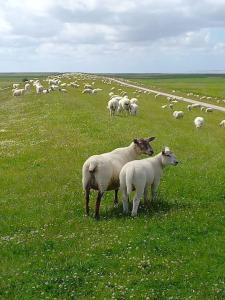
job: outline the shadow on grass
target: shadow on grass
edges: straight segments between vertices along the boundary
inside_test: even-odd
[[[191,207],[191,204],[187,203],[183,203],[175,201],[173,202],[166,201],[161,198],[160,197],[157,201],[153,202],[151,202],[149,207],[147,207],[142,203],[140,203],[138,210],[138,216],[142,217],[145,216],[151,217],[155,215],[164,215],[168,213],[173,211],[184,210]],[[101,219],[114,219],[127,218],[131,217],[132,206],[132,202],[130,199],[129,206],[129,211],[128,215],[124,215],[123,212],[123,207],[121,202],[117,208],[114,207],[106,209],[107,210],[102,210],[100,214],[101,215]]]

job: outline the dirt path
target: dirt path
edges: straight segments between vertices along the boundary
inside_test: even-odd
[[[168,97],[172,97],[175,99],[186,102],[194,104],[199,104],[202,106],[206,107],[210,107],[216,110],[220,111],[225,112],[225,107],[223,107],[199,101],[188,98],[183,97],[172,94],[167,93],[154,90],[140,86],[133,84],[124,82],[120,80],[112,78],[109,78],[113,81],[122,84],[122,85],[134,88],[141,90]]]

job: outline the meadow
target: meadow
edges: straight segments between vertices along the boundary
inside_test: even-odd
[[[21,82],[24,75],[10,76],[0,76],[0,91],[0,163],[1,167],[0,212],[0,299],[174,299],[225,299],[225,179],[224,164],[225,130],[217,125],[225,116],[223,112],[204,113],[205,126],[198,131],[193,124],[193,119],[203,113],[198,110],[187,111],[185,103],[176,103],[176,109],[185,111],[184,119],[178,120],[172,118],[171,111],[160,109],[165,102],[162,98],[155,100],[154,95],[140,94],[139,101],[139,112],[137,116],[117,116],[110,118],[106,108],[112,85],[103,83],[100,78],[95,80],[95,86],[104,89],[96,95],[81,94],[83,81],[78,89],[68,88],[68,93],[53,92],[46,95],[37,95],[34,91],[21,97],[12,97],[11,85],[15,80]],[[116,148],[129,145],[135,137],[157,136],[152,145],[156,153],[160,152],[163,146],[169,146],[181,162],[178,166],[165,169],[158,194],[158,200],[147,210],[142,203],[137,218],[122,215],[121,199],[118,208],[113,208],[113,192],[107,192],[102,202],[99,222],[93,218],[96,194],[93,191],[90,203],[91,209],[90,217],[84,216],[84,198],[81,182],[81,169],[84,162],[90,155],[106,152]],[[171,84],[162,82],[154,81],[162,90],[176,88],[186,84],[182,78],[175,78]],[[201,92],[202,78],[193,78],[195,91]],[[154,79],[133,79],[142,81],[146,86],[151,85]],[[132,97],[134,88],[123,88]],[[113,83],[116,92],[121,86]],[[190,78],[188,89],[193,86]],[[40,79],[46,78],[39,74]]]
[[[167,74],[169,75],[163,74],[154,75],[148,74],[141,74],[138,76],[135,74],[122,74],[118,76],[123,76],[128,79],[135,82],[139,83],[144,84],[145,87],[149,87],[157,90],[167,92],[172,94],[174,90],[176,95],[185,97],[221,106],[225,106],[225,88],[225,76],[217,74],[182,74]],[[211,97],[213,99],[205,99],[199,100],[203,96]],[[194,95],[186,95],[191,92]],[[196,97],[197,94],[200,97]],[[219,103],[217,102],[219,99]]]

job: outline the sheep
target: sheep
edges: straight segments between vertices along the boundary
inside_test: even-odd
[[[138,99],[136,98],[131,98],[130,101],[131,105],[133,103],[137,104],[138,103]]]
[[[144,159],[140,160],[134,160],[127,163],[122,167],[119,177],[120,183],[120,191],[122,192],[123,204],[123,211],[126,215],[128,212],[128,196],[131,194],[132,190],[136,190],[136,194],[133,199],[133,203],[132,216],[137,216],[137,212],[141,197],[144,193],[144,201],[146,205],[150,203],[147,199],[149,186],[151,186],[152,201],[155,201],[157,191],[163,171],[163,168],[168,165],[177,165],[178,163],[176,157],[169,147],[165,147],[159,154],[151,158]]]
[[[118,112],[122,112],[123,111],[127,113],[130,113],[131,106],[130,101],[127,96],[124,96],[123,98],[119,100],[119,103]]]
[[[171,103],[170,102],[169,107],[172,111],[173,109],[173,104]]]
[[[209,107],[207,108],[206,108],[205,112],[213,112],[213,108]]]
[[[167,108],[167,105],[162,105],[161,108],[163,109]]]
[[[36,86],[36,93],[38,94],[42,93],[44,89],[42,85],[38,84]]]
[[[82,92],[82,94],[86,93],[87,94],[92,94],[92,89],[89,88],[85,88]]]
[[[176,119],[180,119],[184,117],[184,112],[182,111],[175,111],[174,110],[173,115]]]
[[[221,127],[225,128],[225,120],[222,120],[219,125]]]
[[[198,128],[199,128],[203,126],[204,124],[204,118],[202,117],[197,117],[194,119],[194,123],[197,129]]]
[[[131,103],[130,106],[130,114],[133,115],[137,115],[138,111],[138,105],[135,103]]]
[[[13,96],[20,96],[24,94],[25,93],[25,89],[15,89],[13,92]]]
[[[205,109],[204,105],[202,108],[201,106],[201,111],[204,111]]]
[[[17,89],[19,86],[19,84],[15,83],[13,85],[13,89]]]
[[[30,84],[28,83],[26,83],[24,87],[24,88],[27,93],[30,89]]]
[[[85,84],[84,87],[84,89],[93,89],[92,85],[88,84]]]
[[[132,143],[127,147],[122,148],[118,148],[110,152],[102,154],[89,157],[84,163],[82,169],[82,181],[83,189],[85,192],[86,214],[89,215],[89,206],[90,190],[93,189],[98,191],[96,202],[95,213],[95,218],[99,220],[99,212],[101,200],[103,195],[106,191],[115,190],[115,197],[114,204],[117,205],[118,203],[119,176],[120,171],[125,164],[130,161],[138,158],[141,154],[145,154],[151,156],[153,153],[153,149],[149,143],[155,139],[155,137],[151,137],[146,139],[143,138],[139,139],[134,139]]]
[[[110,116],[115,115],[116,111],[118,110],[119,104],[118,100],[116,98],[112,98],[112,99],[108,101],[107,109],[108,107],[110,114]]]

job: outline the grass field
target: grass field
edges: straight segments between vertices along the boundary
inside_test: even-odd
[[[146,74],[139,75],[138,77],[130,74],[131,75],[125,75],[127,78],[138,83],[142,83],[145,87],[149,87],[157,90],[166,92],[171,93],[174,89],[176,95],[187,97],[197,100],[221,106],[225,106],[225,102],[222,100],[225,100],[225,75],[214,75],[210,74],[206,75],[159,75],[155,76]],[[212,97],[212,99],[207,99],[199,100],[203,96]],[[187,96],[188,93],[192,93],[195,95]],[[195,97],[198,93],[199,97]],[[216,100],[220,100],[219,104]]]
[[[68,93],[53,92],[47,95],[38,95],[33,92],[21,97],[11,97],[11,89],[0,90],[0,155],[1,167],[0,214],[0,251],[1,255],[0,274],[0,299],[8,299],[174,299],[225,299],[225,181],[224,164],[225,130],[219,127],[218,123],[225,118],[224,112],[215,112],[204,115],[206,122],[204,129],[196,130],[193,125],[193,118],[202,114],[197,110],[185,113],[184,120],[174,120],[169,111],[160,109],[165,102],[162,98],[155,101],[154,96],[142,94],[139,99],[140,112],[137,117],[118,116],[110,119],[106,106],[111,85],[103,84],[100,80],[96,80],[95,86],[104,89],[97,95],[89,95],[81,94],[81,88],[77,89],[68,88]],[[93,218],[95,193],[91,200],[91,217],[84,217],[84,198],[81,185],[81,170],[83,162],[91,155],[108,151],[118,147],[129,145],[134,137],[156,136],[157,140],[152,145],[157,154],[165,144],[170,147],[182,163],[176,167],[166,169],[159,189],[158,200],[148,211],[141,205],[137,219],[122,215],[121,200],[118,208],[113,208],[113,193],[106,194],[101,207],[101,218],[98,222]],[[0,77],[0,87],[6,87],[16,79],[11,77]],[[178,78],[169,87],[182,86],[182,81]],[[194,90],[198,91],[197,82],[202,85],[201,78],[195,80]],[[178,103],[176,108],[186,110],[186,104]],[[133,88],[123,88],[132,96]],[[188,87],[192,86],[190,78]]]

